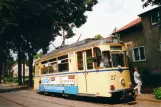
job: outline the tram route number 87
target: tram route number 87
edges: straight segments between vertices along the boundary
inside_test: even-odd
[[[111,75],[111,80],[115,80],[116,76],[117,75]]]

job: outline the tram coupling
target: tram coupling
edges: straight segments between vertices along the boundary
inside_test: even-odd
[[[121,96],[120,100],[127,101],[134,101],[136,96],[134,90],[135,89],[125,89],[127,90],[123,90],[122,93],[122,98]]]
[[[122,101],[134,101],[136,96],[135,95],[134,89],[130,88],[128,89],[126,89],[116,90],[112,92],[112,98],[121,100]]]

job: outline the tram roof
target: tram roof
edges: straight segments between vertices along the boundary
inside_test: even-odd
[[[83,40],[72,44],[71,45],[67,45],[61,48],[54,50],[53,51],[42,56],[41,58],[44,58],[49,56],[60,52],[63,51],[67,50],[72,49],[72,50],[79,49],[87,47],[94,45],[97,45],[105,43],[112,43],[112,38],[111,37],[109,38],[102,39],[98,39],[88,38]]]

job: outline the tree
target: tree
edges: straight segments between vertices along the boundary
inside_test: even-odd
[[[96,34],[94,38],[98,39],[102,39],[103,37],[99,34],[97,34],[97,36]]]
[[[34,56],[34,59],[37,59],[43,55],[43,53],[41,52],[37,54]]]
[[[11,69],[12,65],[16,63],[16,62],[12,56],[10,55],[8,55],[7,62],[7,70],[6,74],[7,72],[7,77],[11,77],[12,76],[10,70],[11,72]]]
[[[4,76],[2,77],[6,76],[10,76],[9,75],[8,69],[10,68],[11,64],[13,64],[13,62],[14,62],[12,57],[10,55],[10,49],[9,45],[10,47],[10,42],[7,42],[5,38],[4,34],[3,30],[4,32],[5,27],[3,27],[1,32],[0,33],[0,84],[1,82],[1,77]]]
[[[2,24],[0,24],[0,27],[2,27],[7,23],[14,23],[19,26],[13,28],[17,30],[15,30],[9,29],[13,32],[6,32],[7,41],[11,42],[13,44],[11,45],[13,49],[18,52],[19,65],[20,67],[21,59],[21,53],[27,53],[29,58],[29,85],[33,84],[32,83],[32,67],[33,57],[37,52],[40,49],[42,49],[44,54],[46,53],[49,45],[50,41],[54,41],[56,36],[64,36],[59,33],[63,30],[67,32],[69,30],[71,23],[74,23],[76,27],[79,27],[86,22],[86,18],[88,18],[83,14],[87,11],[92,11],[92,7],[97,3],[97,0],[38,0],[1,0],[0,3],[0,19],[2,22]],[[71,33],[64,37],[69,38],[73,36],[74,34],[72,30],[69,32]],[[62,22],[67,23],[65,27],[62,23],[58,28],[58,23]],[[20,68],[19,70],[19,74],[21,73]],[[19,84],[21,83],[20,81]]]
[[[6,23],[2,29],[2,35],[4,43],[6,47],[5,50],[7,51],[11,51],[8,49],[12,49],[13,51],[17,51],[18,55],[18,77],[19,85],[22,85],[22,73],[21,69],[22,71],[22,65],[21,67],[22,63],[22,55],[23,53],[22,48],[23,44],[21,36],[21,32],[18,32],[19,28],[19,25],[15,23]],[[7,59],[4,59],[5,62]]]
[[[10,54],[10,52],[7,45],[9,43],[6,43],[2,45],[1,43],[0,48],[0,81],[1,83],[1,79],[2,75],[4,77],[9,77],[10,76],[10,72],[9,72],[11,67],[15,62],[13,58]]]
[[[156,5],[161,5],[161,0],[142,0],[143,3],[144,1],[143,7],[148,7],[146,6],[153,5],[151,6]]]

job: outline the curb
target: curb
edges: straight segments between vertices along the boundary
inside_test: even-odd
[[[136,101],[143,100],[141,101],[145,100],[143,101],[149,101],[154,102],[161,103],[161,100],[153,99],[144,99],[136,98]]]

